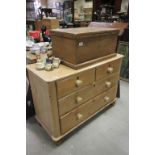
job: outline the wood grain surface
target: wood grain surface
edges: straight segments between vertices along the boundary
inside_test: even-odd
[[[101,65],[107,65],[105,64],[112,62],[110,61],[114,61],[118,59],[122,59],[124,55],[118,54],[114,57],[110,58],[103,61],[98,62],[94,64],[90,65],[86,67],[80,68],[82,69],[75,70],[71,68],[61,64],[60,65],[58,69],[54,69],[54,70],[47,72],[49,71],[42,70],[38,70],[35,68],[35,64],[33,64],[27,65],[27,67],[28,71],[29,71],[36,75],[43,80],[47,82],[51,82],[61,79],[63,79],[72,75],[80,73],[80,72],[95,68],[100,66]]]

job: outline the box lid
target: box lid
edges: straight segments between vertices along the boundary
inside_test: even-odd
[[[53,36],[59,36],[67,38],[79,38],[88,37],[106,35],[118,35],[119,31],[118,29],[112,28],[108,28],[94,27],[96,28],[92,27],[84,27],[80,28],[73,28],[61,29],[57,29],[51,30],[52,37]]]

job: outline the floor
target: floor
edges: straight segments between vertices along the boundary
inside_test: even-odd
[[[71,135],[60,144],[59,145],[55,145],[50,138],[46,133],[43,128],[39,125],[33,117],[27,120],[26,135],[27,140],[26,141],[26,147],[27,155],[128,155],[129,153],[129,85],[127,82],[121,81],[120,85],[121,95],[120,100],[119,98],[114,106],[111,106],[103,112],[99,114],[94,118],[87,123],[78,130]]]

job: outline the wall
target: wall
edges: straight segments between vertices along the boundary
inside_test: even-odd
[[[49,7],[50,8],[51,7],[51,3],[54,2],[61,2],[62,3],[66,0],[38,0],[36,1],[40,2],[42,7],[45,8]]]
[[[93,1],[87,2],[84,1],[86,0],[78,0],[74,2],[75,8],[82,8],[80,7],[87,8],[92,7]]]
[[[49,7],[51,7],[51,3],[54,2],[60,2],[61,4],[66,0],[47,0],[47,7],[51,8]]]
[[[45,8],[47,7],[47,0],[40,0],[41,4],[42,7]]]
[[[92,18],[92,14],[91,16],[92,12],[92,9],[90,8],[93,8],[93,0],[91,1],[86,2],[85,0],[78,0],[74,2],[74,19],[77,20],[83,20],[87,21],[85,20],[90,21]],[[83,9],[83,8],[87,8],[88,9]]]
[[[128,6],[129,0],[122,0],[121,8],[121,12],[127,12],[128,8]]]

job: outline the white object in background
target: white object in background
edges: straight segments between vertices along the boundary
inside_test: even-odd
[[[46,64],[45,66],[45,70],[48,71],[52,70],[53,69],[52,64]]]
[[[44,46],[48,46],[49,44],[49,42],[44,42]]]
[[[35,43],[35,45],[41,47],[50,45],[49,44],[49,42],[38,42],[40,43]]]
[[[26,37],[26,47],[31,48],[34,44],[34,39],[31,37]]]
[[[60,64],[61,60],[58,58],[53,58],[53,66],[56,68],[58,68]]]
[[[45,66],[43,62],[37,62],[36,64],[36,68],[37,70],[41,70],[45,68]]]
[[[56,17],[47,17],[47,19],[56,19]]]
[[[79,46],[83,46],[85,44],[83,42],[79,42]]]
[[[36,44],[34,44],[30,49],[31,53],[36,54],[39,52],[40,52],[40,47]]]

